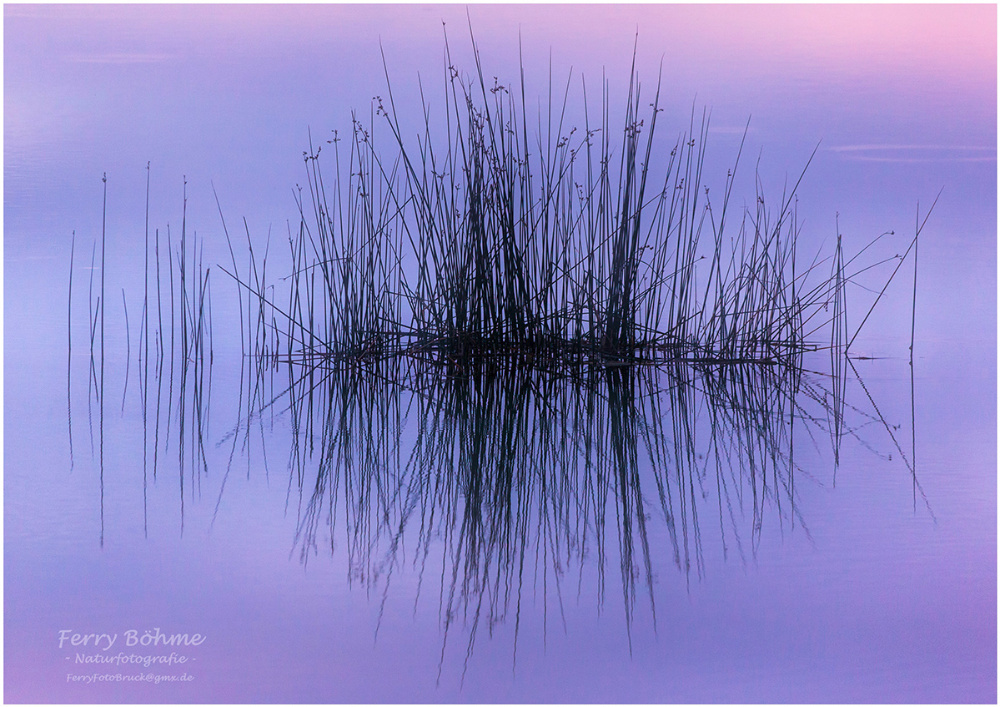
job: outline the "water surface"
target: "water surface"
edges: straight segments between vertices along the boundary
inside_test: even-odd
[[[798,193],[804,243],[810,253],[836,241],[837,226],[851,252],[887,230],[886,253],[905,248],[926,209],[945,188],[920,240],[914,361],[909,356],[912,262],[905,267],[859,336],[847,371],[844,431],[832,436],[829,356],[811,357],[801,374],[793,404],[786,382],[732,374],[725,385],[703,371],[600,374],[584,385],[537,373],[417,383],[398,370],[373,385],[333,376],[280,395],[300,378],[282,367],[258,381],[242,354],[237,287],[216,266],[231,261],[212,189],[243,246],[247,230],[259,254],[271,232],[272,274],[287,272],[287,233],[298,225],[294,188],[306,179],[301,154],[315,140],[350,131],[352,108],[370,120],[372,96],[387,94],[380,42],[398,105],[420,106],[417,76],[430,94],[444,83],[442,20],[457,64],[472,71],[467,18],[463,7],[425,6],[5,7],[5,700],[13,702],[996,702],[996,8],[984,7],[474,6],[469,9],[486,74],[516,84],[523,60],[530,102],[545,102],[551,73],[561,88],[570,68],[591,90],[606,73],[612,102],[626,90],[634,45],[637,69],[648,91],[663,63],[663,131],[669,137],[689,129],[692,107],[712,109],[706,183],[721,191],[749,118],[737,205],[754,201],[754,167],[768,195],[794,181],[819,144]],[[181,396],[181,360],[157,372],[141,343],[147,162],[151,181],[150,231],[177,249],[182,219],[212,269],[212,385],[197,406],[191,377]],[[96,242],[99,278],[103,175],[108,174],[104,411],[90,389],[89,267]],[[123,648],[125,655],[184,655],[185,664],[77,664],[77,655],[115,654],[132,631],[204,636],[201,645]],[[113,651],[59,645],[60,632],[119,635]],[[767,391],[801,412],[762,414],[750,390]],[[111,679],[91,684],[73,677],[142,674],[194,677],[161,683]],[[873,294],[850,293],[853,328]],[[73,244],[73,320],[67,319],[71,243]]]

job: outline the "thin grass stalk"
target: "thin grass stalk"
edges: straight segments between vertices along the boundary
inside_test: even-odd
[[[150,162],[147,160],[147,174],[145,208],[144,249],[144,291],[142,325],[144,347],[143,360],[144,367],[142,389],[142,402],[143,414],[145,414],[148,391],[149,361],[149,213],[150,191]],[[144,440],[144,461],[145,457],[145,438]]]
[[[74,463],[72,427],[72,387],[71,383],[72,365],[72,289],[75,249],[75,229],[71,237],[71,248],[69,272],[67,303],[67,411],[70,458],[70,469],[72,470]]]
[[[103,191],[102,208],[102,229],[101,244],[102,248],[101,271],[101,293],[98,304],[100,311],[100,340],[101,344],[99,393],[100,397],[99,436],[100,476],[100,492],[101,496],[100,513],[101,530],[100,535],[100,544],[103,548],[104,538],[104,397],[105,339],[104,317],[105,303],[106,247],[107,179],[105,172],[102,178]]]

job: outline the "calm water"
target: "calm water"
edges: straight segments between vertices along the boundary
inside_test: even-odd
[[[441,22],[445,20],[455,65],[473,71],[465,8],[448,6],[106,7],[7,6],[4,11],[5,700],[12,702],[701,702],[724,701],[995,702],[997,686],[996,149],[996,11],[994,7],[831,7],[473,6],[470,11],[488,79],[517,84],[520,42],[530,106],[547,100],[550,68],[560,92],[570,69],[596,90],[604,71],[612,103],[625,91],[638,26],[637,69],[648,91],[662,62],[665,145],[689,126],[692,107],[712,109],[706,183],[720,190],[750,118],[734,203],[754,202],[754,163],[766,193],[779,195],[820,145],[798,192],[803,251],[829,248],[839,228],[850,253],[889,229],[883,255],[906,249],[918,218],[944,189],[920,240],[914,363],[908,364],[913,269],[909,260],[854,344],[859,359],[847,371],[843,437],[831,435],[834,386],[825,354],[808,359],[792,396],[787,382],[744,372],[724,380],[682,368],[634,375],[603,373],[582,386],[536,374],[455,383],[386,371],[375,387],[339,375],[311,381],[281,368],[259,379],[242,357],[237,288],[215,265],[230,262],[213,186],[245,267],[247,233],[260,254],[271,232],[270,278],[289,270],[287,233],[297,228],[296,185],[304,183],[303,149],[351,126],[351,109],[369,122],[372,96],[387,94],[380,41],[397,103],[419,109],[418,74],[428,96],[439,95],[445,72]],[[212,269],[212,368],[168,360],[157,376],[154,337],[147,378],[143,304],[146,165],[150,164],[150,232],[177,247],[183,217]],[[108,188],[103,418],[89,383],[101,376],[99,358],[91,373],[88,288],[98,290],[104,173]],[[874,295],[859,288],[849,294],[854,328]],[[148,644],[157,633],[186,635],[190,645]],[[174,663],[95,663],[174,654]],[[72,320],[66,308],[73,247]]]

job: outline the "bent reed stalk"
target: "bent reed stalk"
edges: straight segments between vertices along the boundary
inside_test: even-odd
[[[296,196],[301,219],[297,234],[289,236],[293,263],[285,306],[258,276],[238,282],[272,311],[272,327],[282,327],[287,349],[272,356],[306,364],[340,362],[350,365],[400,356],[461,367],[473,359],[511,360],[562,367],[592,362],[618,366],[658,362],[796,364],[803,352],[827,347],[810,339],[817,332],[844,327],[843,287],[851,278],[839,253],[831,275],[819,274],[820,261],[796,271],[796,192],[802,177],[774,208],[764,197],[758,176],[755,203],[734,220],[730,205],[742,144],[718,205],[703,180],[709,117],[692,112],[689,132],[667,146],[657,139],[662,73],[650,98],[643,91],[633,64],[621,122],[613,121],[609,82],[602,80],[599,112],[593,114],[582,78],[582,129],[569,127],[571,75],[557,101],[550,78],[548,103],[538,109],[538,131],[531,137],[523,63],[518,86],[487,82],[475,38],[470,32],[475,71],[470,78],[454,67],[446,36],[443,126],[435,120],[421,84],[420,129],[410,141],[389,82],[387,98],[375,96],[366,122],[354,113],[350,138],[333,137],[304,151],[308,194]],[[320,158],[324,146],[332,146],[332,171]]]

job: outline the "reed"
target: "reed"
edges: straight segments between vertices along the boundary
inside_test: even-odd
[[[73,324],[72,305],[74,259],[75,253],[75,229],[71,237],[71,247],[69,273],[67,309],[67,405],[70,459],[70,469],[72,470],[74,463],[72,426],[72,328]]]
[[[99,467],[100,471],[99,480],[101,502],[100,505],[100,547],[104,545],[104,445],[105,440],[104,429],[105,394],[104,384],[105,380],[105,317],[106,299],[105,295],[106,275],[106,236],[107,214],[107,176],[105,172],[102,177],[103,190],[102,205],[101,250],[101,267],[100,296],[98,303],[100,314],[100,354],[99,411]]]
[[[144,289],[142,319],[142,339],[144,343],[143,362],[143,380],[142,384],[143,410],[145,411],[148,394],[149,361],[149,227],[150,179],[150,162],[147,161],[146,169],[147,173],[145,204],[144,253]]]
[[[793,365],[803,352],[826,348],[848,351],[845,286],[878,263],[850,270],[842,248],[804,268],[796,263],[798,244],[797,192],[812,155],[793,187],[776,201],[766,198],[757,174],[755,201],[738,218],[731,203],[742,144],[717,203],[704,181],[709,114],[692,111],[689,130],[668,143],[658,134],[662,72],[648,95],[633,68],[624,105],[615,112],[607,79],[603,79],[597,109],[588,102],[586,81],[579,82],[583,105],[571,104],[573,75],[558,89],[550,79],[548,101],[535,114],[529,109],[523,66],[518,86],[487,82],[476,41],[470,30],[475,69],[470,76],[454,68],[446,35],[443,120],[435,120],[422,86],[419,113],[397,110],[390,81],[385,98],[376,96],[366,119],[354,112],[351,136],[310,144],[304,154],[306,188],[298,192],[299,229],[290,239],[292,272],[278,283],[267,284],[265,266],[258,269],[250,237],[250,274],[231,273],[258,305],[256,325],[246,312],[256,357],[278,355],[268,337],[285,340],[285,360],[360,364],[397,356],[463,367],[473,360],[520,361],[565,368],[588,363],[625,366],[668,361],[721,364]],[[422,116],[414,140],[405,125],[410,114]],[[571,114],[581,119],[582,129],[569,126]],[[828,276],[819,266],[833,261]]]
[[[204,440],[209,422],[214,339],[211,305],[211,268],[205,266],[202,241],[196,232],[187,233],[187,180],[184,181],[181,231],[176,253],[168,224],[166,238],[166,255],[161,253],[159,228],[155,231],[151,245],[149,227],[149,168],[147,164],[145,261],[142,290],[142,314],[138,326],[139,397],[143,428],[143,486],[145,495],[150,443],[152,447],[152,476],[156,479],[161,451],[165,453],[172,441],[176,442],[181,480],[182,518],[185,488],[186,449],[190,451],[193,492],[198,490],[202,471],[207,473],[207,452]],[[103,191],[101,233],[92,246],[87,310],[90,351],[88,375],[88,414],[93,452],[99,455],[103,491],[105,385],[105,309],[107,281],[107,174],[102,177]],[[73,461],[72,398],[73,298],[76,240],[74,232],[71,244],[67,310],[67,398],[71,465]],[[121,297],[125,343],[121,413],[125,415],[132,366],[131,325],[126,289],[121,287]],[[170,357],[166,414],[161,416],[166,356]],[[151,274],[155,277],[156,321],[150,321],[153,315],[151,300],[153,284],[148,281]],[[151,372],[156,378],[155,413],[149,389]],[[157,360],[150,371],[150,347],[153,336],[157,342],[154,351]],[[97,407],[98,440],[95,445],[94,402]],[[170,330],[170,349],[164,350],[167,326]],[[171,435],[171,423],[176,408],[176,432]],[[174,384],[175,368],[179,372],[176,398]],[[154,427],[151,441],[147,423],[151,418]],[[152,245],[155,270],[149,260]],[[101,245],[101,259],[97,260],[97,246]],[[169,267],[161,268],[161,255]],[[161,300],[169,295],[168,306]],[[179,346],[174,334],[179,330]],[[100,269],[100,282],[95,278]]]

